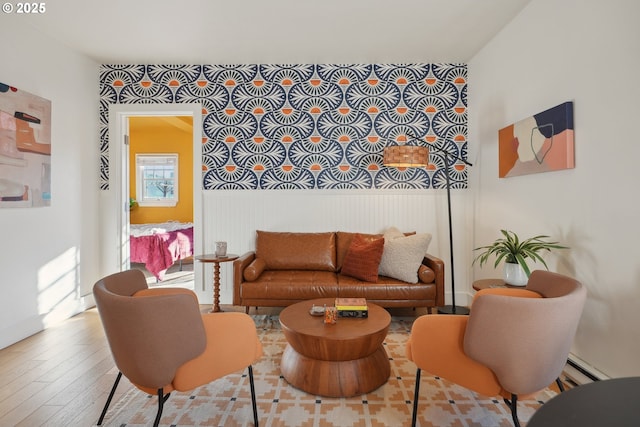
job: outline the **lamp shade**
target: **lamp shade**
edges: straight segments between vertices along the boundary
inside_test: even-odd
[[[392,167],[423,167],[428,165],[429,161],[429,151],[427,147],[419,146],[402,145],[398,146],[384,147],[383,163],[385,166]]]

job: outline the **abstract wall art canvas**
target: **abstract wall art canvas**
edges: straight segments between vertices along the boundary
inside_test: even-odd
[[[573,102],[566,102],[527,118],[499,130],[499,174],[500,178],[575,168],[574,141]]]
[[[49,206],[51,199],[51,102],[41,97],[0,82],[0,207],[28,207]]]

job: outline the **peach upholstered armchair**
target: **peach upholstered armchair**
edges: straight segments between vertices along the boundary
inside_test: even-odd
[[[254,419],[254,426],[258,425],[252,365],[263,354],[253,319],[244,313],[227,313],[201,314],[196,296],[191,290],[177,288],[164,288],[148,289],[143,272],[136,270],[129,270],[108,276],[95,283],[93,290],[97,306],[114,360],[119,372],[97,424],[101,425],[122,375],[126,377],[137,387],[147,393],[158,395],[158,409],[153,426],[159,425],[164,403],[172,391],[188,391],[231,373],[248,368]]]
[[[412,426],[416,425],[421,370],[451,381],[485,396],[502,396],[510,408],[515,426],[519,427],[517,412],[517,400],[540,391],[554,382],[562,372],[580,319],[586,298],[586,290],[579,282],[569,277],[547,271],[537,270],[531,274],[526,288],[494,288],[481,290],[476,295],[472,304],[470,315],[424,315],[415,320],[406,349],[408,358],[417,365]]]

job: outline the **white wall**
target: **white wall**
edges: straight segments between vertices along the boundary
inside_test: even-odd
[[[471,180],[475,195],[474,246],[490,243],[498,237],[499,229],[508,228],[524,235],[548,234],[571,247],[557,258],[549,257],[550,269],[576,277],[586,285],[589,295],[572,353],[611,377],[640,375],[640,266],[636,246],[640,238],[640,205],[635,187],[639,180],[640,145],[636,137],[640,107],[640,87],[635,80],[640,70],[640,27],[636,22],[640,14],[640,3],[632,0],[599,1],[593,0],[534,0],[469,63],[470,80],[470,147],[478,161]],[[574,101],[576,169],[503,179],[498,178],[497,132],[500,128],[566,101]],[[487,266],[474,272],[475,278],[492,277],[500,273]]]
[[[91,286],[98,276],[99,252],[97,199],[98,195],[98,113],[97,64],[65,48],[36,32],[19,16],[2,14],[0,18],[0,39],[4,41],[0,63],[0,81],[52,101],[52,157],[51,162],[52,198],[51,207],[0,209],[0,272],[0,349],[36,332],[46,326],[80,311],[84,308],[82,295],[91,292]]]

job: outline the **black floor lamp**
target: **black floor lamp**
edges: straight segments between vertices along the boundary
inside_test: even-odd
[[[469,309],[466,307],[456,307],[455,296],[454,261],[451,207],[450,187],[449,164],[449,156],[472,167],[472,164],[456,155],[442,148],[439,148],[414,136],[407,134],[411,139],[425,144],[427,146],[407,145],[400,145],[385,147],[384,152],[383,165],[389,167],[402,167],[406,168],[417,167],[426,167],[429,162],[429,148],[431,148],[435,154],[443,158],[445,165],[448,217],[450,249],[450,263],[452,304],[443,306],[438,308],[438,313],[447,314],[469,314]]]

